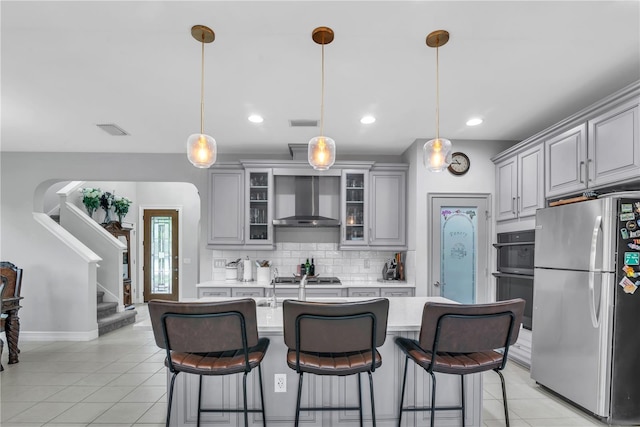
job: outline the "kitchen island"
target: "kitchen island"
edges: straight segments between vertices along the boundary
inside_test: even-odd
[[[382,366],[374,372],[375,401],[377,426],[397,426],[399,397],[405,358],[393,341],[396,336],[417,338],[419,332],[423,306],[426,301],[451,302],[441,297],[391,297],[386,342],[378,349],[382,356]],[[255,298],[258,304],[257,317],[259,335],[270,339],[271,343],[262,365],[267,425],[271,427],[293,426],[298,378],[298,374],[287,366],[285,357],[287,350],[283,338],[282,308],[261,307],[268,301],[264,298]],[[308,374],[305,378],[302,399],[304,405],[322,406],[357,405],[357,376],[341,377],[324,377]],[[172,426],[192,426],[196,424],[198,388],[198,377],[182,373],[177,376],[172,413]],[[221,377],[205,377],[203,381],[203,408],[209,406],[242,407],[242,374]],[[319,427],[360,425],[357,411],[320,411],[316,412],[301,412],[301,425]],[[482,378],[480,373],[466,376],[466,426],[481,426],[482,398]],[[428,401],[430,393],[430,377],[420,368],[416,370],[411,362],[409,366],[405,405],[412,405],[416,399],[419,406]],[[460,383],[458,376],[436,374],[438,379],[437,405],[459,405]],[[242,414],[206,414],[202,414],[202,425],[238,426],[243,424]],[[258,370],[254,369],[248,377],[248,407],[260,407]],[[436,412],[436,426],[458,426],[462,424],[459,411]],[[429,412],[403,413],[403,426],[428,425]],[[369,403],[368,382],[365,374],[363,381],[363,399],[365,423],[371,426],[371,412]],[[274,374],[286,374],[285,392],[274,392]],[[262,426],[261,414],[249,414],[250,426]],[[322,298],[326,302],[360,301],[368,298]],[[197,301],[221,301],[231,298],[202,298]],[[167,385],[171,375],[167,369]]]

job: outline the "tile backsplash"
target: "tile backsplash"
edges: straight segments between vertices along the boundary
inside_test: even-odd
[[[287,276],[296,273],[299,265],[305,262],[307,258],[314,259],[316,273],[325,276],[334,276],[343,281],[367,281],[376,280],[381,277],[384,263],[393,258],[396,252],[392,251],[352,250],[344,251],[338,250],[338,243],[302,243],[284,242],[275,244],[276,248],[270,251],[242,250],[212,250],[213,266],[212,276],[214,280],[223,280],[225,276],[225,268],[215,267],[215,260],[224,259],[225,263],[240,259],[263,260],[269,260],[272,268],[277,268],[279,276]],[[405,270],[408,281],[413,281],[411,264],[413,264],[411,253],[404,253],[408,256],[405,262]],[[253,275],[254,281],[256,277],[255,265]]]

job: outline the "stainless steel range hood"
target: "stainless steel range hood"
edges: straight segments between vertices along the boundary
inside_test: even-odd
[[[340,220],[326,217],[318,215],[319,209],[319,176],[295,176],[295,214],[291,216],[272,220],[274,226],[289,227],[336,227],[340,225]]]

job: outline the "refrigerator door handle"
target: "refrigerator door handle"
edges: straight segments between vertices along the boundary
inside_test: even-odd
[[[595,219],[591,242],[589,268],[589,294],[590,310],[589,310],[593,327],[598,329],[600,322],[600,317],[596,310],[595,301],[595,278],[596,268],[595,268],[597,249],[597,243],[602,221],[602,216],[598,215]]]

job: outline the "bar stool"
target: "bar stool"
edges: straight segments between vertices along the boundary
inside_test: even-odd
[[[288,366],[297,372],[299,377],[295,421],[295,427],[299,425],[300,409],[315,411],[359,410],[360,425],[363,425],[362,409],[361,374],[366,371],[369,377],[371,405],[373,425],[376,426],[373,383],[372,373],[382,364],[382,358],[376,348],[382,346],[385,341],[389,302],[386,298],[349,303],[318,303],[293,300],[285,300],[283,304],[284,340],[288,348],[287,359]],[[301,398],[304,373],[338,376],[358,375],[358,385],[359,407],[309,407],[301,408]]]
[[[395,342],[406,356],[399,411],[398,427],[401,427],[402,413],[406,411],[430,411],[430,426],[434,425],[435,411],[461,410],[463,427],[465,426],[464,375],[492,370],[501,377],[504,410],[507,427],[509,422],[505,383],[501,373],[507,362],[509,346],[517,341],[525,305],[525,301],[521,298],[489,304],[475,304],[465,305],[427,302],[424,306],[419,341],[396,336]],[[424,369],[430,374],[432,383],[431,398],[431,407],[403,407],[403,403],[409,358]],[[461,406],[435,407],[436,383],[435,372],[460,375],[461,383]]]
[[[148,306],[156,344],[167,351],[165,363],[172,374],[168,396],[166,427],[170,424],[173,390],[176,376],[181,372],[199,375],[199,386],[197,423],[199,427],[201,412],[243,412],[245,425],[248,426],[248,413],[262,413],[263,426],[266,426],[261,364],[269,345],[269,338],[258,338],[255,300],[249,299],[218,302],[190,303],[155,300],[149,301]],[[243,373],[243,389],[244,407],[239,409],[202,408],[202,376],[207,375],[226,375]],[[261,409],[247,409],[246,375],[258,366],[261,403]]]

